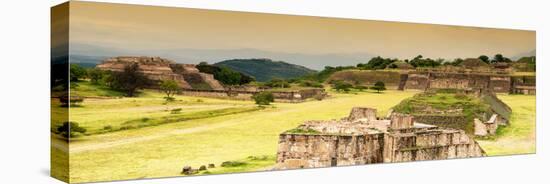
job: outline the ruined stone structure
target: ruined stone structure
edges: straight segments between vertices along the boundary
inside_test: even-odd
[[[150,88],[158,88],[159,81],[166,80],[172,80],[177,81],[180,87],[184,89],[196,89],[198,85],[199,87],[217,90],[223,90],[224,88],[221,83],[214,79],[213,75],[199,72],[195,65],[189,64],[178,64],[170,60],[158,57],[142,57],[123,56],[119,57],[115,57],[106,59],[102,63],[97,65],[96,67],[103,70],[118,72],[122,72],[127,65],[137,63],[140,71],[148,78],[153,81]]]
[[[284,169],[307,168],[381,163],[461,158],[480,157],[486,154],[477,143],[462,130],[443,128],[431,125],[416,123],[413,117],[405,114],[393,113],[389,119],[377,119],[375,109],[355,107],[348,117],[340,120],[320,121],[308,121],[297,128],[280,134],[276,169]]]
[[[181,95],[192,96],[208,97],[217,98],[228,98],[238,100],[251,100],[253,95],[265,91],[269,89],[256,89],[254,90],[250,89],[246,90],[234,90],[236,89],[228,90],[230,89],[222,90],[202,90],[186,89],[181,91]],[[273,94],[275,102],[282,102],[295,103],[302,102],[317,95],[323,96],[327,94],[324,89],[320,88],[316,88],[314,89],[291,90],[287,91],[272,91],[271,93]]]
[[[257,93],[268,90],[251,86],[236,86],[226,87],[216,80],[212,74],[203,73],[198,70],[194,64],[179,64],[167,59],[156,57],[140,57],[123,56],[105,59],[102,63],[95,66],[102,70],[117,72],[122,72],[127,65],[137,63],[140,71],[149,79],[154,82],[148,88],[157,89],[160,82],[164,80],[173,80],[177,82],[182,89],[180,94],[190,96],[222,98],[228,98],[240,100],[252,100],[252,96]],[[313,89],[307,89],[283,91],[274,91],[272,93],[276,102],[302,102],[309,98],[312,98],[318,95],[322,96],[326,94],[324,89],[318,88]]]
[[[464,90],[487,89],[497,93],[507,93],[532,94],[532,95],[536,94],[535,80],[534,77],[513,77],[509,75],[499,74],[475,73],[438,72],[423,72],[415,71],[409,73],[407,77],[403,78],[404,80],[399,88],[404,90],[411,89],[423,90],[432,89],[457,89]]]

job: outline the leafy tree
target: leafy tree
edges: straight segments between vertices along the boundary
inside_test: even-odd
[[[505,57],[501,54],[496,54],[493,59],[492,61],[493,63],[502,62],[511,62],[511,60],[509,58]]]
[[[75,122],[73,122],[67,121],[69,122],[65,122],[60,126],[56,129],[59,134],[64,137],[67,138],[77,137],[79,134],[83,134],[88,130],[84,128],[79,126],[79,124]]]
[[[89,69],[87,72],[88,77],[90,78],[90,82],[93,84],[99,84],[104,77],[106,72],[97,68],[92,68],[94,69]]]
[[[358,68],[375,70],[378,69],[384,69],[388,67],[388,65],[389,65],[397,61],[397,59],[383,58],[379,56],[371,58],[366,64],[361,63],[357,64],[357,66]],[[395,67],[397,67],[396,64]]]
[[[70,64],[70,81],[72,82],[76,82],[80,80],[78,79],[84,78],[86,75],[86,69],[85,69],[77,64]]]
[[[287,81],[282,79],[275,78],[265,84],[267,86],[275,88],[289,88],[290,86],[290,85]]]
[[[139,71],[139,65],[136,63],[130,64],[125,67],[123,72],[113,72],[111,80],[111,86],[116,90],[120,90],[125,92],[128,97],[133,97],[138,89],[141,89],[150,83],[149,79],[145,75]]]
[[[352,84],[342,81],[334,81],[333,84],[334,89],[335,89],[340,92],[340,91],[349,92],[351,87],[353,87]]]
[[[481,55],[477,58],[486,63],[489,63],[490,62],[490,58],[488,56],[484,55]]]
[[[255,101],[256,104],[260,106],[264,105],[268,105],[272,102],[274,101],[274,97],[272,93],[271,92],[263,91],[265,92],[261,92],[254,95],[252,97]]]
[[[434,60],[430,58],[423,58],[423,56],[422,55],[418,55],[418,56],[412,59],[412,60],[408,63],[415,67],[435,67],[440,66],[443,62],[443,60],[442,59]]]
[[[320,83],[315,81],[305,80],[303,81],[299,81],[300,85],[300,86],[304,87],[308,87],[323,88],[323,85]]]
[[[160,83],[160,88],[166,95],[166,97],[164,97],[168,100],[173,98],[172,96],[177,93],[180,89],[180,88],[177,82],[173,80],[165,80]]]
[[[386,90],[386,88],[384,82],[380,81],[378,81],[374,84],[375,85],[370,88],[374,90],[376,90],[379,94],[381,90],[382,91]]]

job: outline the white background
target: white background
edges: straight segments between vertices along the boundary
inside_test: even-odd
[[[319,169],[205,176],[119,182],[116,183],[286,183],[395,183],[399,182],[430,183],[548,183],[550,177],[548,136],[549,130],[545,123],[550,122],[549,113],[548,97],[549,63],[548,46],[549,42],[550,6],[544,1],[523,0],[507,1],[477,1],[465,0],[450,2],[439,0],[425,1],[421,0],[397,1],[391,0],[367,2],[363,0],[346,1],[342,0],[322,1],[290,0],[227,0],[223,1],[209,0],[181,1],[169,0],[111,0],[111,2],[231,10],[304,15],[413,22],[537,30],[538,77],[537,92],[537,154],[517,156],[493,157],[487,158],[372,165]],[[50,7],[64,1],[58,0],[43,0],[29,1],[19,0],[17,1],[3,1],[0,12],[0,44],[2,45],[0,61],[0,160],[0,183],[30,183],[34,184],[55,183],[63,183],[49,177],[49,73]]]

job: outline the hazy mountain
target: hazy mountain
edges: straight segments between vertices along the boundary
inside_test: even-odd
[[[528,52],[527,52],[516,55],[510,58],[511,59],[515,61],[523,57],[537,56],[536,55],[536,49]]]
[[[285,79],[297,77],[317,72],[308,68],[301,66],[280,61],[273,61],[269,59],[234,59],[230,60],[226,60],[213,65],[227,67],[236,71],[238,71],[248,75],[254,76],[257,79],[255,80],[264,82],[276,78]]]
[[[197,64],[203,60],[212,64],[221,61],[238,58],[269,58],[276,61],[282,61],[311,68],[317,70],[321,70],[326,66],[344,66],[355,65],[361,62],[367,62],[373,55],[366,53],[329,54],[309,54],[293,53],[275,52],[252,49],[192,49],[148,50],[129,50],[114,48],[104,47],[82,44],[71,44],[71,55],[79,55],[83,56],[103,58],[123,55],[142,56],[157,56],[174,60],[179,63],[192,63]]]

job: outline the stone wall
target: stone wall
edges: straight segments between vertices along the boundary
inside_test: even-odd
[[[409,89],[425,90],[428,89],[459,89],[463,90],[480,89],[489,89],[497,93],[510,93],[512,88],[512,77],[507,75],[487,74],[463,73],[439,72],[422,72],[416,71],[409,73],[403,88],[404,90]]]
[[[485,152],[481,148],[476,142],[461,130],[444,130],[430,129],[432,130],[419,131],[411,133],[405,132],[393,133],[385,134],[384,141],[386,143],[384,146],[384,162],[403,162],[412,161],[435,160],[478,157],[485,156]]]
[[[279,140],[279,145],[277,155],[277,169],[287,169],[308,168],[353,165],[375,163],[379,163],[383,161],[382,152],[384,134],[360,135],[310,135],[288,134],[281,134]]]
[[[467,119],[464,115],[448,115],[440,114],[442,115],[432,114],[415,114],[414,117],[416,122],[428,124],[446,128],[449,128],[465,130],[467,132],[472,133],[473,130],[472,123],[469,123]]]

